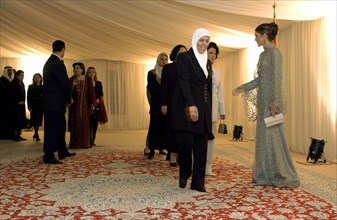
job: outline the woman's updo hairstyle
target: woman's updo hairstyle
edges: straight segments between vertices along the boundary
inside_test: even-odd
[[[278,25],[276,23],[272,22],[273,23],[264,23],[258,26],[255,30],[258,33],[262,35],[265,34],[267,35],[269,41],[273,41],[276,37],[278,33]]]

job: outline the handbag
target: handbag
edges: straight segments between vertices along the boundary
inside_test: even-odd
[[[227,127],[224,120],[220,120],[218,131],[218,133],[225,134],[227,134]]]
[[[271,116],[264,119],[265,123],[267,128],[275,125],[280,124],[284,122],[284,117],[282,113],[278,113],[280,114],[275,115],[275,117],[273,117]]]

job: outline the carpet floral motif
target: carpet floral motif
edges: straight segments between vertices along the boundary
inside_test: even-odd
[[[331,204],[299,188],[295,189],[280,188],[265,186],[257,186],[251,183],[251,170],[245,168],[237,163],[227,160],[215,158],[213,168],[214,176],[206,178],[207,194],[191,190],[187,187],[181,190],[178,185],[178,167],[172,168],[163,156],[156,155],[154,160],[148,160],[142,155],[132,152],[86,152],[79,154],[75,157],[66,159],[62,165],[44,165],[41,158],[29,159],[0,165],[1,186],[0,191],[0,219],[262,219],[336,219],[336,212]]]

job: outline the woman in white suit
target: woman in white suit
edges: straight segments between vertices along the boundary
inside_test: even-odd
[[[225,118],[224,101],[221,85],[220,75],[218,71],[213,69],[212,76],[212,133],[215,134],[216,130],[217,123],[220,117],[223,121]],[[206,170],[205,174],[209,176],[210,175],[214,175],[212,172],[212,160],[214,144],[214,139],[208,141],[207,153]],[[208,48],[207,47],[208,55],[208,59],[211,61],[212,65],[217,58],[219,53],[219,49],[215,42],[210,42]]]

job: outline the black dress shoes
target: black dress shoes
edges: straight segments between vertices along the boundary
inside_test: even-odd
[[[155,150],[154,152],[154,150],[150,150],[150,153],[148,155],[148,159],[151,159],[149,160],[154,159]]]
[[[179,166],[178,165],[178,163],[176,162],[170,162],[170,166],[173,167]]]
[[[19,139],[22,141],[26,141],[28,139],[22,138],[24,137],[19,136]]]
[[[47,164],[62,164],[64,163],[60,161],[55,159],[51,159],[53,160],[44,160],[44,163]]]
[[[187,180],[185,179],[179,179],[179,184],[180,188],[185,188],[187,183]]]
[[[59,154],[59,159],[62,160],[66,158],[67,157],[71,157],[76,155],[76,153],[71,153],[67,152],[66,154],[60,155]]]
[[[206,190],[204,186],[202,187],[197,187],[191,186],[192,191],[193,190],[196,190],[200,192],[206,192]]]

